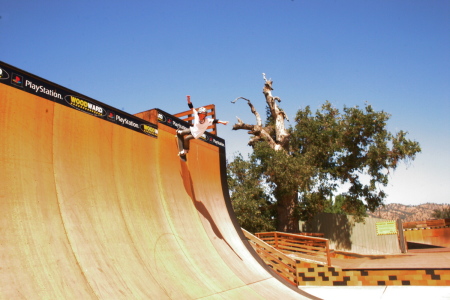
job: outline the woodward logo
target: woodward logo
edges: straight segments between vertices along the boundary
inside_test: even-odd
[[[4,79],[8,79],[9,78],[9,74],[4,70],[1,68],[0,69],[0,80]]]
[[[72,95],[67,95],[65,98],[66,102],[72,106],[88,113],[98,116],[105,116],[106,114],[106,110],[101,107],[90,102]]]
[[[141,124],[141,130],[145,133],[149,135],[154,136],[156,137],[158,134],[158,129],[155,128],[151,126],[145,124]]]
[[[62,100],[62,95],[41,85],[34,84],[34,83],[29,80],[26,80],[25,83],[25,87],[32,89],[35,93],[42,93],[48,95],[52,97],[57,98]]]
[[[158,113],[158,121],[161,122],[165,123],[166,122],[166,118],[162,113]]]

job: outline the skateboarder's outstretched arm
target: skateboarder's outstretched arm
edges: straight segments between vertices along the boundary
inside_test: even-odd
[[[229,121],[225,121],[217,120],[216,124],[217,123],[222,124],[224,125],[226,125],[230,122]]]
[[[190,100],[190,96],[188,95],[187,94],[187,99],[188,105],[190,109],[194,109],[193,106],[193,105]]]

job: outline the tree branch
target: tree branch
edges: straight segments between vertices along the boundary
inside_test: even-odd
[[[272,96],[272,92],[273,88],[272,86],[273,82],[271,79],[267,80],[263,72],[263,79],[265,80],[265,84],[263,90],[263,94],[265,95],[267,106],[268,104],[272,116],[275,121],[276,142],[280,147],[278,148],[284,148],[286,151],[286,147],[288,144],[290,135],[287,131],[285,127],[284,120],[289,120],[285,112],[279,108],[275,101],[281,102],[281,98]]]
[[[273,82],[270,78],[268,81],[264,73],[262,73],[265,83],[263,91],[273,119],[275,120],[275,141],[271,134],[272,125],[267,128],[263,126],[262,120],[260,115],[256,110],[250,100],[243,97],[238,97],[230,103],[235,103],[240,99],[246,100],[252,112],[256,118],[256,125],[247,124],[237,117],[238,121],[233,127],[233,130],[237,130],[241,129],[248,130],[248,133],[255,136],[249,141],[249,145],[253,146],[257,142],[264,139],[272,149],[279,150],[283,150],[287,151],[287,147],[289,143],[289,139],[290,135],[286,129],[284,123],[284,119],[288,120],[287,116],[284,111],[279,109],[275,101],[281,102],[280,97],[273,97],[271,91],[273,90],[272,86]]]
[[[237,100],[242,99],[247,101],[250,108],[251,108],[251,112],[255,115],[257,124],[258,126],[262,126],[262,120],[260,115],[256,110],[250,100],[243,97],[239,97],[234,100],[230,102],[234,104],[235,104]]]
[[[232,129],[234,130],[238,130],[241,129],[254,131],[256,125],[252,125],[244,123],[242,120],[237,117],[238,121],[239,122],[235,124]]]

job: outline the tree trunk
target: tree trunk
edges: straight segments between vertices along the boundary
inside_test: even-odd
[[[293,233],[297,233],[301,231],[299,231],[299,220],[298,215],[296,212],[298,199],[297,192],[291,193],[277,196],[277,212],[278,216],[277,231]]]

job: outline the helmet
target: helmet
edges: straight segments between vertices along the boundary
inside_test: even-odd
[[[198,110],[198,114],[207,114],[207,112],[205,108],[204,107],[200,107]]]

